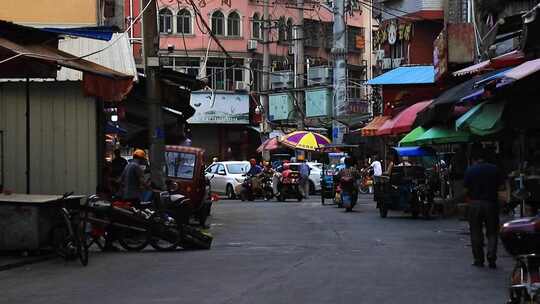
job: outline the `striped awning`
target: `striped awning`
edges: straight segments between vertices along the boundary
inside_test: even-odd
[[[372,121],[368,123],[365,127],[361,129],[361,135],[364,136],[376,136],[379,128],[382,127],[385,122],[391,118],[388,116],[376,116]]]

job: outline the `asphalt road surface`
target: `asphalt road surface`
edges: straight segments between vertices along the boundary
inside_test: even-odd
[[[414,220],[400,213],[391,213],[387,219],[381,219],[369,198],[364,197],[353,213],[346,213],[334,206],[322,206],[317,198],[300,203],[220,201],[214,206],[210,228],[215,238],[213,248],[207,251],[156,252],[150,249],[137,253],[108,253],[92,252],[89,266],[85,268],[76,262],[68,263],[58,259],[0,272],[0,303],[128,303],[229,303],[233,304],[274,303],[457,303],[461,304],[504,303],[506,296],[506,284],[512,261],[502,249],[498,269],[478,269],[471,266],[471,255],[465,223],[454,219]]]

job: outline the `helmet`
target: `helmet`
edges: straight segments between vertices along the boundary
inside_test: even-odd
[[[133,153],[133,158],[146,159],[146,155],[145,151],[140,149],[136,149]]]
[[[213,157],[212,161],[214,162],[218,162],[218,157]]]
[[[251,158],[249,161],[252,166],[255,165],[256,165],[257,162],[256,161],[254,158]]]

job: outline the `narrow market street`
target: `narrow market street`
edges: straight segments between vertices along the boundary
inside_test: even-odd
[[[381,219],[369,196],[362,196],[354,212],[346,213],[334,206],[321,206],[318,196],[301,203],[219,201],[214,207],[211,222],[211,231],[215,238],[211,251],[156,252],[150,248],[140,253],[103,253],[95,251],[91,253],[89,267],[81,267],[79,262],[65,263],[61,258],[0,272],[1,303],[130,303],[399,303],[504,303],[506,295],[506,284],[512,261],[501,247],[498,270],[473,268],[471,264],[471,256],[465,222],[456,219],[414,220],[401,213],[391,212],[387,219]]]

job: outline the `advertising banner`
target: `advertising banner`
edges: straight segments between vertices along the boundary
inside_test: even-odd
[[[198,92],[192,92],[191,95],[190,105],[196,110],[195,114],[188,121],[189,123],[196,124],[249,124],[249,98],[248,94],[226,93]]]

